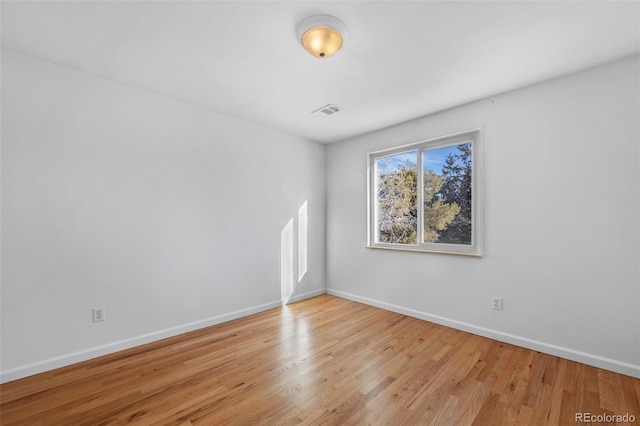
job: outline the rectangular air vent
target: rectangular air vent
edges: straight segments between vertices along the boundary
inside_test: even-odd
[[[341,108],[333,104],[328,104],[324,106],[319,108],[311,113],[315,115],[326,116],[332,115],[342,110]]]

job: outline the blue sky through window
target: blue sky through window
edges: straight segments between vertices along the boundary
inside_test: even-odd
[[[459,153],[458,145],[435,149],[423,152],[423,168],[425,171],[430,170],[439,175],[442,175],[442,169],[445,164],[447,158],[450,154],[455,155]]]
[[[415,168],[417,164],[417,151],[410,151],[412,152],[402,153],[386,157],[383,157],[376,160],[376,166],[378,175],[384,175],[398,170],[405,165],[409,165]]]
[[[417,151],[409,151],[411,152],[402,153],[380,158],[376,160],[377,174],[382,175],[399,170],[402,166],[407,165],[416,166],[417,162]],[[449,154],[457,155],[459,151],[457,147],[463,144],[428,150],[423,152],[423,169],[432,171],[439,175],[442,175],[442,169]]]

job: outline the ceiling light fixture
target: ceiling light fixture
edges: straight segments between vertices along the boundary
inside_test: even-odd
[[[346,27],[343,22],[333,16],[325,15],[318,15],[305,19],[298,27],[297,36],[306,50],[312,55],[318,58],[327,58],[335,54],[341,48],[346,37]]]

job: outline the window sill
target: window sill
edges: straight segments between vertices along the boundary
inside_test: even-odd
[[[482,253],[456,251],[440,250],[416,247],[401,247],[393,246],[371,245],[367,245],[366,248],[371,249],[376,249],[398,251],[404,251],[422,253],[430,253],[450,255],[458,255],[470,257],[481,258],[483,257]]]

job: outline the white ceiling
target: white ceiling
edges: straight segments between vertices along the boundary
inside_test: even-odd
[[[465,103],[640,52],[640,3],[636,1],[515,1],[511,2],[411,1],[257,1],[126,1],[2,2],[2,47],[50,60],[82,71],[321,142],[333,142]],[[343,20],[350,36],[341,51],[330,59],[316,59],[303,50],[296,37],[297,23],[314,14],[331,14]],[[314,110],[331,102],[345,110],[331,116],[310,115]]]

